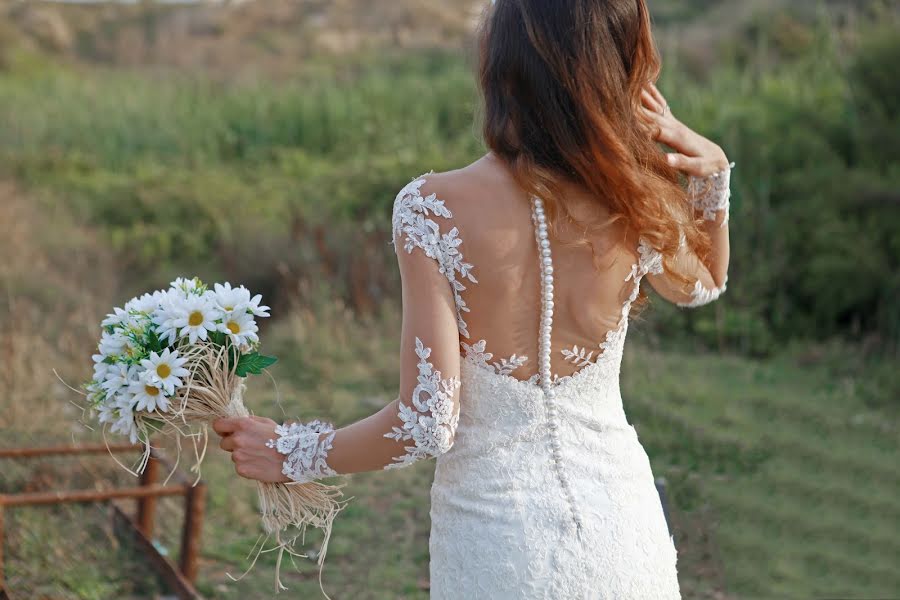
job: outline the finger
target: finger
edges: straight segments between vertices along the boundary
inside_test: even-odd
[[[233,436],[229,435],[224,437],[220,440],[219,445],[221,449],[228,452],[232,452],[235,448],[235,440]]]
[[[215,432],[220,435],[225,435],[233,433],[239,429],[241,420],[240,418],[220,418],[213,421],[212,425]]]
[[[669,115],[662,115],[651,110],[643,109],[646,116],[657,129],[654,136],[654,139],[675,149],[684,150],[679,129],[678,122]]]
[[[649,91],[646,88],[642,91],[641,96],[642,104],[649,110],[657,114],[661,114],[663,111],[663,106],[665,105],[659,103]]]
[[[669,106],[667,101],[658,88],[655,83],[651,83],[649,87],[651,94],[658,103],[663,107]]]
[[[691,157],[678,153],[669,153],[667,156],[667,161],[669,165],[678,170],[690,175],[703,176],[703,159],[698,157]]]
[[[662,130],[662,125],[660,121],[661,117],[660,114],[642,107],[641,110],[646,122],[644,123],[650,135],[651,139],[658,141]]]

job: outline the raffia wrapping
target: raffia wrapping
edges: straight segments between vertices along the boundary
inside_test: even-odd
[[[199,343],[182,352],[189,359],[185,365],[190,372],[189,378],[179,392],[171,399],[172,407],[169,413],[152,413],[152,418],[162,418],[167,426],[163,431],[173,428],[181,434],[185,427],[201,426],[204,439],[208,423],[221,417],[246,417],[251,415],[243,402],[244,380],[228,367],[228,349],[211,344]],[[323,529],[324,539],[317,559],[320,587],[323,566],[334,519],[346,503],[338,485],[328,485],[317,482],[305,483],[266,483],[256,481],[263,527],[267,535],[274,538],[277,544],[276,589],[284,590],[280,577],[280,566],[284,551],[296,556],[292,549],[295,540],[304,536],[307,526]],[[203,453],[198,451],[196,470],[203,458]],[[263,550],[261,545],[249,569]],[[145,456],[149,455],[149,445]]]

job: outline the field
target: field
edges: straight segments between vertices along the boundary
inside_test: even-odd
[[[471,37],[472,3],[399,2],[377,15],[355,3],[273,2],[264,8],[166,10],[0,5],[0,265],[0,447],[98,440],[99,434],[78,423],[77,396],[55,377],[76,385],[87,376],[99,321],[113,304],[183,273],[242,282],[264,294],[275,316],[262,332],[265,349],[281,359],[268,376],[254,380],[249,396],[257,414],[352,422],[386,404],[397,392],[398,277],[388,244],[390,203],[398,188],[420,172],[456,167],[478,156],[477,99],[464,51]],[[684,598],[900,598],[900,474],[895,467],[900,446],[900,306],[900,202],[899,89],[890,67],[900,60],[895,9],[887,3],[698,2],[653,2],[666,64],[662,84],[681,118],[717,138],[737,162],[733,199],[734,257],[728,296],[712,307],[688,313],[654,300],[633,327],[622,372],[626,410],[667,489]],[[432,463],[349,478],[345,492],[354,498],[336,524],[323,577],[332,598],[428,598],[428,497]],[[137,553],[109,532],[107,506],[16,509],[6,513],[6,577],[19,597],[72,599],[147,598],[164,592],[163,585],[142,571]],[[259,532],[252,485],[236,478],[226,455],[212,448],[202,473],[210,489],[198,588],[209,598],[275,598],[272,553],[238,582]],[[3,462],[0,466],[0,493],[130,481],[130,476],[103,457],[88,461]],[[285,568],[286,597],[318,597],[317,569],[307,558]],[[177,556],[179,502],[162,502],[158,546]],[[314,552],[321,540],[313,533],[304,547]]]

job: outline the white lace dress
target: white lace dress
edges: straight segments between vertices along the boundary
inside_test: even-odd
[[[283,427],[274,443],[286,456],[284,473],[301,482],[341,473],[405,466],[423,458],[436,457],[436,472],[431,494],[431,597],[435,599],[680,599],[674,540],[668,531],[648,457],[624,413],[618,376],[630,313],[643,278],[663,275],[662,256],[641,240],[632,251],[633,262],[621,277],[610,271],[624,298],[603,340],[592,348],[576,345],[553,349],[555,294],[562,282],[554,280],[554,254],[541,201],[534,198],[531,208],[539,303],[535,362],[517,353],[496,361],[485,339],[470,337],[469,324],[484,301],[474,296],[479,266],[463,258],[461,232],[449,207],[434,194],[422,193],[428,177],[421,177],[408,184],[396,197],[393,214],[394,241],[403,278],[404,323],[401,341],[401,385],[398,400],[366,420],[336,431],[320,421]],[[694,192],[697,210],[713,220],[728,209],[728,170],[712,179],[702,193]],[[700,276],[681,304],[696,307],[716,299],[722,291]],[[552,375],[553,361],[572,365],[574,371],[566,376]],[[530,365],[538,370],[529,377],[515,377]],[[482,320],[478,330],[488,331],[490,319]]]

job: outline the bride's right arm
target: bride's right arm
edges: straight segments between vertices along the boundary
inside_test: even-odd
[[[697,307],[715,301],[726,289],[730,252],[729,238],[730,176],[733,165],[719,146],[689,128],[673,116],[665,99],[655,86],[650,86],[643,94],[644,111],[658,129],[657,140],[676,150],[668,156],[669,164],[688,175],[688,193],[698,217],[703,219],[703,227],[711,242],[710,251],[704,262],[683,242],[674,261],[674,268],[680,274],[689,278],[689,282],[685,283],[669,273],[649,274],[647,280],[662,297],[683,307]]]
[[[335,430],[330,424],[320,421],[279,425],[269,419],[256,418],[220,419],[214,423],[214,430],[223,436],[220,446],[231,453],[238,474],[247,478],[270,482],[309,481],[340,474],[404,467],[421,460],[436,457],[449,450],[453,443],[459,416],[460,358],[456,295],[447,275],[447,260],[453,260],[457,237],[455,228],[443,231],[433,217],[450,217],[450,213],[436,197],[420,194],[425,181],[420,178],[402,190],[394,204],[393,236],[402,282],[402,327],[400,345],[400,383],[398,397],[378,412],[353,424]],[[463,262],[451,266],[469,268]]]

